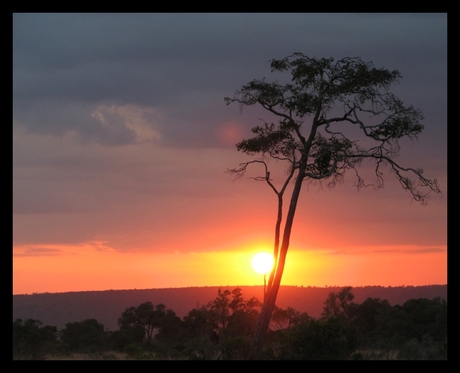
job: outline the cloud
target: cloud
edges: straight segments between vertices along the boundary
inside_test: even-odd
[[[109,245],[107,241],[99,240],[93,240],[70,244],[49,244],[45,246],[19,245],[15,245],[13,253],[13,257],[26,257],[49,256],[56,256],[73,255],[81,253],[83,251],[112,252],[113,252],[113,248]]]
[[[431,248],[422,248],[411,250],[406,250],[405,253],[412,254],[420,254],[439,253],[446,253],[446,249],[440,248],[435,248],[429,247]]]
[[[34,133],[46,135],[50,134],[61,137],[71,135],[82,141],[95,141],[104,145],[124,145],[136,141],[136,132],[118,117],[114,117],[109,121],[101,122],[100,117],[96,117],[92,114],[98,109],[93,105],[87,105],[75,102],[64,102],[60,103],[54,100],[35,100],[27,105],[17,104],[13,120],[17,126],[23,127]]]
[[[90,116],[95,118],[100,122],[103,127],[112,127],[114,123],[115,123],[121,127],[125,127],[133,132],[134,132],[136,140],[140,142],[159,140],[161,136],[160,132],[155,129],[156,125],[155,120],[155,109],[139,107],[132,105],[127,105],[117,106],[113,105],[109,106],[105,105],[99,105]]]
[[[22,247],[20,248],[15,248],[13,255],[15,257],[20,257],[49,256],[53,256],[57,255],[64,254],[64,251],[59,249],[54,248],[32,247]]]
[[[323,249],[317,249],[323,251],[327,255],[362,255],[385,254],[419,254],[446,253],[446,247],[430,247],[410,246],[406,246],[392,245],[379,248],[359,248],[335,249],[331,249],[327,250]]]

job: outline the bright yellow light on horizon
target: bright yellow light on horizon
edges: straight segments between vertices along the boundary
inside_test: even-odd
[[[252,266],[255,271],[260,274],[268,274],[271,270],[273,266],[274,262],[273,256],[270,254],[265,252],[261,252],[254,255],[254,256],[252,260]]]

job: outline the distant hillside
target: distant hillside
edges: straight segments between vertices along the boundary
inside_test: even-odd
[[[94,318],[110,330],[118,330],[117,321],[121,314],[127,307],[136,306],[148,300],[155,304],[162,303],[173,310],[181,318],[187,314],[190,310],[206,304],[216,298],[219,287],[190,287],[184,288],[130,290],[89,291],[83,292],[49,293],[26,295],[13,295],[13,320],[20,318],[24,320],[31,318],[40,320],[46,325],[54,325],[60,330],[69,322],[81,321],[90,318]],[[418,298],[431,298],[440,297],[447,300],[447,285],[428,285],[430,286],[383,287],[379,286],[357,287],[353,288],[354,303],[362,303],[367,297],[385,299],[393,305],[402,304],[409,299]],[[277,305],[282,308],[291,307],[302,312],[307,312],[310,316],[319,317],[323,309],[323,304],[330,292],[338,292],[343,287],[308,287],[282,286],[278,294]],[[262,302],[263,296],[263,286],[239,286],[245,300],[254,296]],[[236,286],[219,288],[233,290]]]

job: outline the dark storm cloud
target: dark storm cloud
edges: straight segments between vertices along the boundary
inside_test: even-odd
[[[313,56],[338,58],[358,55],[380,66],[401,71],[408,82],[401,91],[407,96],[420,92],[420,87],[435,87],[431,92],[425,92],[419,101],[430,110],[436,110],[433,104],[435,97],[445,97],[435,91],[445,88],[446,32],[446,16],[442,14],[182,14],[15,14],[13,18],[13,109],[15,122],[35,132],[62,135],[73,131],[83,139],[94,140],[107,145],[120,145],[135,141],[135,133],[124,121],[102,123],[92,116],[98,105],[138,105],[158,109],[164,120],[151,126],[160,130],[166,143],[184,146],[215,146],[212,129],[221,121],[237,116],[238,107],[225,108],[222,97],[231,95],[248,80],[265,76],[270,79],[269,59],[283,57],[297,51]]]

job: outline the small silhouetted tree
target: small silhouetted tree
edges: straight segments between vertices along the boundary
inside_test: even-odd
[[[206,306],[202,306],[195,309],[190,310],[188,314],[183,318],[183,326],[186,338],[197,338],[203,336],[215,341],[218,337],[216,332],[218,329],[218,325],[210,308]]]
[[[24,322],[20,319],[16,319],[13,323],[13,359],[43,359],[45,354],[53,351],[57,338],[57,329],[55,326],[43,325],[40,320],[29,319]]]
[[[175,324],[180,321],[172,310],[165,308],[167,307],[163,304],[154,305],[149,301],[141,304],[137,307],[127,307],[118,320],[118,324],[121,330],[128,328],[143,328],[147,342],[147,343],[151,343],[155,332],[161,332],[161,328],[166,328],[171,327],[171,331],[175,326]],[[162,334],[165,337],[166,332]]]
[[[381,348],[384,335],[380,332],[387,327],[382,321],[386,320],[386,316],[392,312],[392,307],[389,302],[389,301],[378,298],[373,298],[369,297],[363,302],[357,306],[354,315],[353,324],[356,329],[362,346],[367,347]]]
[[[257,298],[253,297],[247,301],[243,298],[242,293],[240,288],[235,288],[233,291],[227,290],[222,291],[219,287],[217,297],[211,302],[209,302],[207,306],[211,313],[210,313],[213,320],[218,327],[219,334],[225,333],[227,334],[247,334],[253,331],[253,325],[252,321],[257,317],[259,312],[258,309],[261,305]]]
[[[275,308],[272,316],[272,320],[271,327],[275,330],[280,330],[289,329],[293,326],[309,321],[312,318],[305,312],[300,313],[300,312],[288,306],[287,309],[281,309],[275,305]]]
[[[410,320],[407,324],[407,338],[416,338],[421,342],[423,335],[428,335],[435,340],[442,341],[447,337],[447,302],[438,297],[431,300],[426,298],[412,299],[406,301],[402,307],[402,311],[407,315],[407,319]]]
[[[167,309],[164,314],[160,321],[160,325],[158,333],[155,335],[155,339],[162,342],[173,342],[178,340],[182,332],[182,320],[177,316],[173,310]]]
[[[352,303],[354,296],[352,292],[352,288],[353,287],[349,286],[344,288],[337,293],[333,292],[329,293],[329,294],[324,304],[322,315],[323,318],[326,319],[333,316],[336,317],[350,318],[355,304]]]
[[[217,297],[213,301],[208,304],[209,309],[212,311],[212,315],[215,322],[220,330],[225,329],[227,325],[229,316],[231,311],[229,306],[231,301],[229,297],[231,293],[228,289],[223,291],[219,288]]]
[[[283,59],[271,61],[272,71],[290,71],[291,79],[289,83],[268,82],[264,79],[254,80],[245,85],[231,98],[225,98],[226,104],[237,103],[242,107],[257,105],[266,110],[274,119],[252,129],[253,137],[243,140],[236,145],[238,150],[250,155],[260,154],[263,158],[245,162],[228,171],[238,177],[242,177],[250,166],[261,165],[263,171],[255,180],[266,182],[276,195],[278,203],[274,242],[274,256],[275,264],[268,280],[266,294],[255,331],[250,358],[256,358],[261,351],[274,308],[285,264],[295,214],[302,186],[305,181],[327,180],[331,187],[342,181],[346,172],[351,170],[356,176],[358,189],[371,185],[377,188],[383,187],[384,181],[382,169],[387,166],[402,186],[417,202],[426,203],[429,192],[440,193],[436,180],[426,179],[421,169],[402,166],[394,160],[399,150],[399,140],[403,138],[415,139],[423,129],[423,113],[412,106],[405,106],[402,101],[389,91],[390,86],[400,79],[401,75],[397,70],[391,71],[381,68],[375,68],[371,62],[365,62],[358,57],[347,57],[336,61],[331,58],[311,58],[299,52]],[[278,188],[270,177],[267,157],[287,163],[287,176]],[[357,168],[363,160],[374,161],[375,180],[372,184],[367,184],[359,173]],[[282,234],[283,208],[283,197],[290,180],[294,181]]]
[[[100,323],[95,319],[87,319],[80,322],[70,322],[66,324],[64,329],[61,332],[61,340],[71,351],[86,352],[92,352],[104,350],[107,347],[108,335],[104,329],[104,325]]]
[[[348,359],[358,344],[353,328],[346,324],[340,318],[332,317],[325,320],[321,320],[311,319],[288,330],[286,334],[282,339],[279,355],[279,359],[296,360],[339,360]]]

